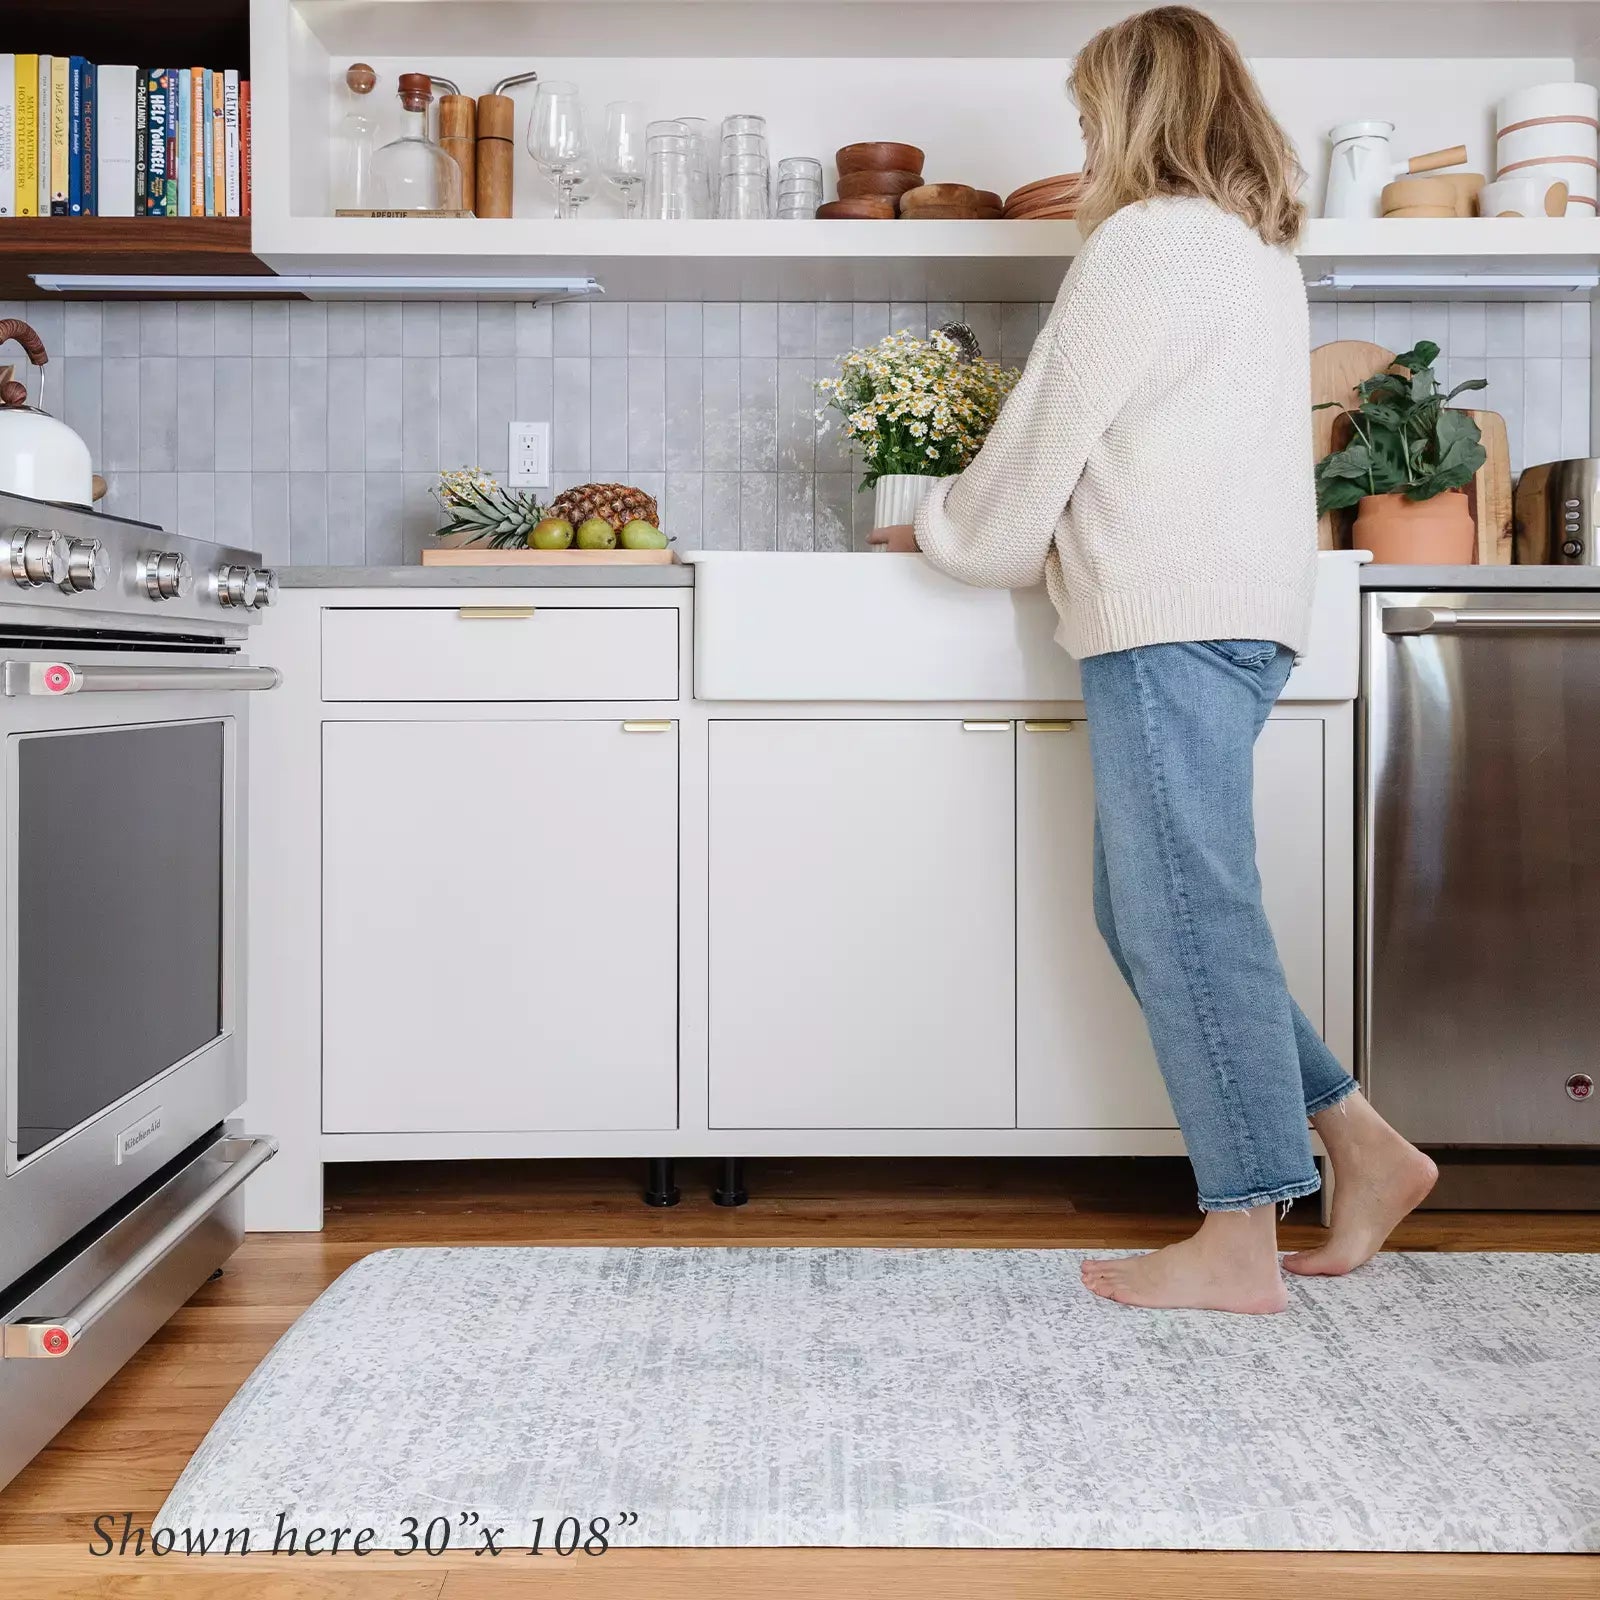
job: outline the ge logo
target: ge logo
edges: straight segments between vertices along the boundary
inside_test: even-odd
[[[1566,1092],[1571,1099],[1578,1102],[1586,1101],[1595,1094],[1595,1082],[1589,1075],[1580,1073],[1573,1075],[1566,1080]]]

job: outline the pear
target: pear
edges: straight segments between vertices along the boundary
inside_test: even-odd
[[[590,517],[581,522],[576,531],[576,544],[579,549],[590,550],[603,550],[615,548],[617,541],[617,533],[613,526],[602,517]]]
[[[620,532],[620,543],[625,550],[657,550],[666,548],[668,544],[667,536],[655,525],[643,519],[634,519],[625,524]]]
[[[539,522],[529,534],[529,543],[533,548],[541,550],[564,550],[573,543],[574,529],[570,521],[557,517],[547,517]]]

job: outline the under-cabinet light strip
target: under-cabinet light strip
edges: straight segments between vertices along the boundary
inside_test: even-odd
[[[605,294],[602,285],[593,277],[406,277],[357,275],[162,275],[74,274],[42,272],[30,275],[39,289],[59,292],[236,295],[257,298],[274,295],[349,295],[367,298],[415,294],[440,299],[459,297],[478,298],[492,294],[525,295],[537,298],[573,298]]]
[[[1544,274],[1410,274],[1373,271],[1334,271],[1308,281],[1310,286],[1345,290],[1349,289],[1440,290],[1450,289],[1580,291],[1600,288],[1600,272],[1579,272]]]

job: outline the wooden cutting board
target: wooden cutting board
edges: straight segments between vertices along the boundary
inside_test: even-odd
[[[451,548],[426,548],[421,553],[421,564],[429,566],[478,567],[540,566],[637,566],[674,564],[678,558],[674,550],[535,550],[523,548],[483,549]]]
[[[1483,565],[1509,565],[1513,558],[1514,516],[1513,490],[1507,429],[1503,417],[1496,413],[1475,410],[1470,413],[1478,424],[1486,454],[1486,461],[1475,477],[1471,495],[1478,534],[1477,563]]]
[[[1355,386],[1389,367],[1397,353],[1367,341],[1343,340],[1316,347],[1311,352],[1311,404],[1333,401],[1342,406],[1353,406],[1357,399]],[[1341,413],[1332,409],[1313,412],[1313,463],[1321,461],[1333,448],[1334,431]],[[1348,534],[1349,514],[1344,515],[1338,524],[1331,512],[1319,518],[1319,550],[1349,548]]]

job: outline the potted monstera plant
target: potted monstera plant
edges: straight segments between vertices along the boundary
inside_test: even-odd
[[[1357,507],[1352,543],[1371,552],[1377,562],[1400,564],[1470,564],[1475,550],[1475,527],[1466,491],[1485,459],[1479,428],[1470,414],[1449,404],[1459,393],[1486,388],[1486,379],[1469,379],[1442,394],[1432,368],[1440,347],[1425,340],[1395,359],[1390,368],[1356,385],[1357,406],[1341,407],[1350,427],[1349,443],[1318,462],[1315,473],[1319,513]]]

